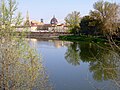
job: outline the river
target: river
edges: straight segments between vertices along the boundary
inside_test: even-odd
[[[30,45],[36,49],[38,53],[38,54],[42,55],[44,65],[47,73],[49,77],[50,83],[52,84],[53,88],[53,90],[120,90],[120,88],[116,87],[116,84],[113,83],[113,80],[117,78],[119,72],[115,69],[114,69],[117,65],[115,61],[113,62],[115,55],[117,56],[117,54],[111,51],[107,50],[105,50],[99,46],[96,45],[92,43],[82,42],[72,42],[56,40],[43,40],[31,39],[30,41]]]

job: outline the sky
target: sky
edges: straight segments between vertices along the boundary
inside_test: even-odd
[[[45,23],[50,23],[51,18],[54,16],[56,17],[59,23],[63,23],[64,22],[64,18],[70,13],[74,11],[76,11],[80,12],[81,17],[87,15],[88,15],[90,10],[93,10],[93,4],[97,1],[99,0],[17,0],[18,4],[18,9],[21,13],[22,12],[23,17],[26,18],[26,15],[27,11],[29,12],[30,20],[35,20],[40,21],[41,17],[43,19]],[[105,1],[120,3],[120,0],[107,0]]]

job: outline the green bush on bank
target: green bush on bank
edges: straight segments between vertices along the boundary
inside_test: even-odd
[[[96,36],[88,36],[84,35],[76,36],[73,35],[69,36],[59,36],[60,41],[61,40],[74,41],[81,41],[94,42],[96,43],[101,42],[102,43],[103,42],[107,42],[107,39],[98,37]]]

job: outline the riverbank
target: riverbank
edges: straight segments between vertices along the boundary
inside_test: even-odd
[[[100,38],[96,36],[97,37],[93,36],[84,36],[86,35],[82,36],[76,36],[73,35],[69,36],[59,36],[60,41],[61,40],[74,41],[81,41],[94,42],[96,43],[101,42],[107,42],[109,41],[105,38]]]

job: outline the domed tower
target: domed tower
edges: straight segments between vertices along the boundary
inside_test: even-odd
[[[50,22],[50,24],[55,25],[59,24],[58,23],[57,19],[56,19],[54,15]]]

